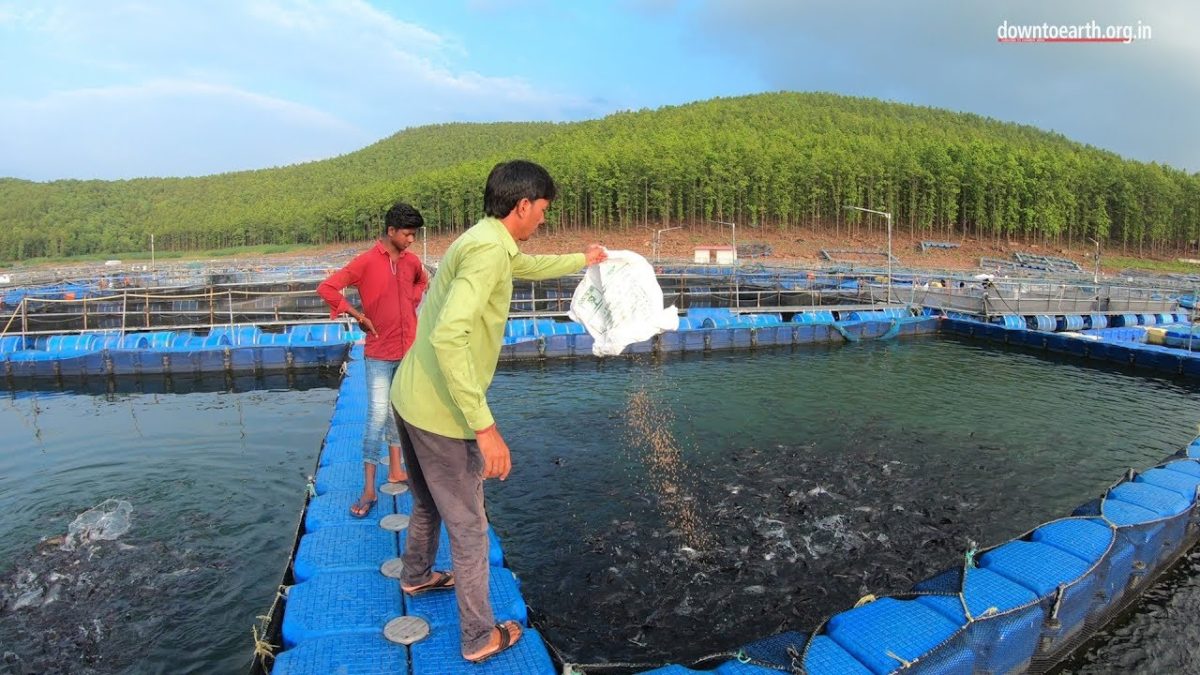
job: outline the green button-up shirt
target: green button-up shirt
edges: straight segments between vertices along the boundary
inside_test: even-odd
[[[390,400],[405,421],[417,428],[451,438],[474,439],[476,430],[482,430],[495,423],[485,396],[494,375],[510,306],[513,277],[534,280],[554,278],[580,270],[587,263],[584,254],[530,256],[520,253],[511,235],[497,218],[485,218],[468,230],[448,247],[421,305],[415,341],[399,367],[390,392]]]

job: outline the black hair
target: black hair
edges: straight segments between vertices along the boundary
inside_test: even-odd
[[[503,218],[511,213],[521,199],[535,200],[540,199],[554,200],[557,194],[556,188],[553,180],[545,168],[535,163],[524,160],[515,160],[498,164],[490,172],[487,180],[484,197],[484,210],[486,215],[497,218]]]
[[[384,220],[384,233],[385,237],[389,228],[400,229],[418,229],[424,226],[424,222],[423,217],[417,209],[407,203],[401,202],[397,202],[386,212]]]

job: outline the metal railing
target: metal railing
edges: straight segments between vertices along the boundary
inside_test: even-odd
[[[254,291],[211,287],[201,293],[155,294],[124,291],[118,294],[71,299],[25,297],[0,324],[0,336],[17,334],[32,335],[85,331],[127,331],[201,329],[242,324],[275,326],[329,321],[329,307],[311,290],[277,291]]]

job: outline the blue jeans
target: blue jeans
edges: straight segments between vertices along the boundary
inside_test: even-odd
[[[399,447],[400,443],[399,435],[389,398],[392,381],[400,362],[365,357],[365,366],[367,401],[367,410],[363,449],[363,463],[378,464],[383,442],[386,441],[387,445]]]

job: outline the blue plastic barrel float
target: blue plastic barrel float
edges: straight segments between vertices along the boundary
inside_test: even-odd
[[[78,335],[54,335],[49,337],[46,343],[45,349],[49,352],[68,352],[91,351],[96,348],[97,338],[94,334],[80,334]]]
[[[564,322],[552,322],[551,330],[551,334],[556,335],[577,335],[587,333],[583,325],[572,321]]]
[[[0,354],[5,354],[25,350],[27,341],[25,336],[13,335],[15,336],[6,336],[0,337]]]
[[[510,319],[506,322],[503,334],[504,338],[515,337],[526,337],[533,334],[533,319]]]
[[[154,332],[139,333],[138,335],[143,336],[147,342],[146,348],[151,349],[157,349],[172,346],[179,335],[174,331],[152,331]]]
[[[1006,328],[1011,329],[1026,329],[1027,325],[1024,317],[1017,315],[1007,315],[1000,317],[994,317],[993,321],[1000,323]]]
[[[226,345],[237,346],[258,344],[263,332],[260,327],[253,325],[239,325],[237,326],[217,326],[212,328],[209,333],[209,337],[213,338],[216,342],[208,343],[212,345]]]
[[[1087,320],[1088,324],[1087,329],[1100,329],[1107,328],[1109,324],[1108,317],[1102,314],[1095,313],[1088,315]]]
[[[876,310],[872,311],[853,311],[848,313],[845,318],[851,321],[864,321],[889,322],[898,317],[894,313],[884,310]]]
[[[792,323],[823,325],[833,324],[835,321],[832,311],[826,310],[813,310],[815,311],[798,312],[792,318]]]
[[[738,315],[741,324],[757,326],[776,326],[782,324],[782,316],[778,313],[748,313]]]
[[[332,323],[324,323],[320,324],[312,324],[305,326],[296,326],[292,332],[306,334],[305,342],[312,343],[326,343],[344,341],[346,332],[342,324]],[[294,337],[292,344],[297,344]]]
[[[1075,315],[1065,315],[1057,318],[1056,327],[1057,331],[1077,331],[1082,330],[1085,326],[1085,318],[1081,315]]]
[[[1026,318],[1029,329],[1042,332],[1054,332],[1056,323],[1054,317],[1049,315],[1035,315]]]

